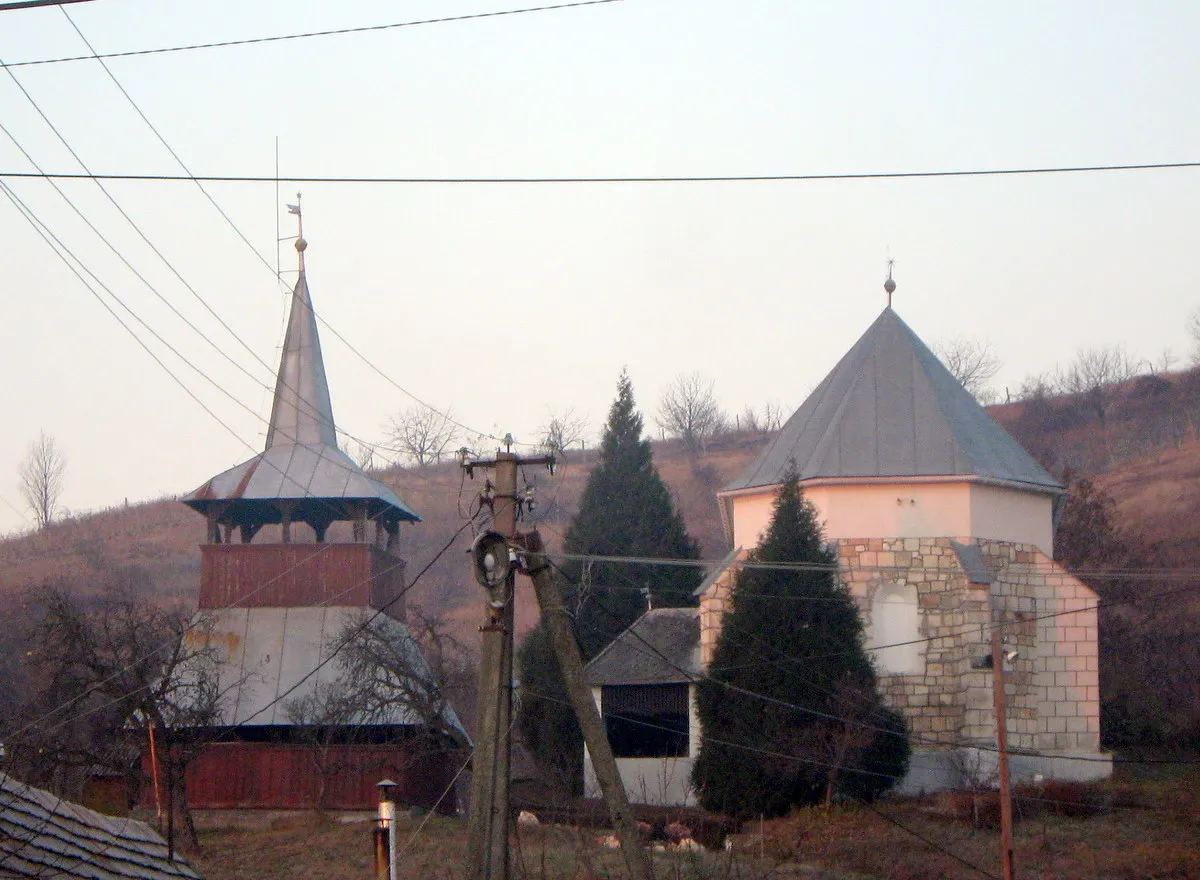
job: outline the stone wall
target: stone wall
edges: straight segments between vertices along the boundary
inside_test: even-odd
[[[1094,593],[1033,545],[947,537],[943,538],[871,538],[838,540],[837,551],[843,582],[860,608],[868,634],[874,630],[873,605],[881,589],[912,588],[920,611],[912,640],[921,656],[920,671],[901,674],[880,673],[880,688],[886,703],[903,711],[910,722],[914,749],[967,745],[994,746],[996,735],[991,657],[991,627],[998,612],[1006,649],[1018,651],[1015,660],[1005,663],[1009,744],[1014,751],[1098,752],[1099,740],[1098,639]],[[736,562],[712,581],[701,600],[701,658],[706,667],[711,659],[736,576]],[[954,544],[978,546],[987,572],[966,572]]]

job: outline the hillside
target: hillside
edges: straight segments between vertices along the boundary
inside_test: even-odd
[[[1175,565],[1191,564],[1200,546],[1200,370],[1168,375],[1143,376],[1104,393],[1043,398],[992,407],[990,412],[1056,475],[1069,471],[1092,477],[1113,495],[1123,524],[1158,544],[1160,559]],[[0,542],[0,596],[53,581],[67,582],[85,593],[114,580],[147,587],[165,598],[195,602],[203,526],[201,518],[174,499],[158,499],[56,523],[45,532],[24,534]],[[691,457],[677,440],[654,443],[654,460],[707,559],[720,558],[726,545],[715,497],[716,490],[740,471],[766,442],[760,435],[730,434],[716,438],[702,454]],[[463,514],[484,485],[481,475],[469,481],[454,462],[379,472],[425,520],[402,530],[402,548],[411,576],[421,571],[463,523]],[[427,611],[447,613],[463,636],[472,636],[480,598],[462,552],[470,539],[463,535],[415,585],[410,599]],[[572,452],[553,477],[542,469],[525,475],[535,486],[539,507],[534,518],[552,547],[558,546],[575,510],[596,453]],[[520,602],[519,627],[531,625],[535,614],[532,599]]]
[[[195,601],[199,577],[198,545],[203,539],[203,519],[175,499],[160,499],[55,523],[49,529],[0,541],[0,595],[12,596],[22,589],[53,582],[68,583],[83,593],[98,591],[107,583],[120,582],[150,589],[167,600]],[[723,556],[724,537],[714,495],[716,490],[744,467],[763,442],[760,438],[732,434],[714,441],[705,455],[690,457],[676,441],[655,443],[655,461],[707,558]],[[483,476],[468,481],[456,463],[446,462],[421,468],[394,468],[377,474],[422,515],[424,522],[401,530],[401,551],[409,563],[410,578],[422,570],[463,523],[463,515],[483,487]],[[428,611],[448,614],[464,637],[472,634],[479,611],[479,593],[463,553],[471,538],[467,533],[414,585],[409,600]],[[542,469],[524,474],[535,487],[539,506],[533,518],[552,547],[558,546],[575,510],[596,453],[573,452],[552,476]],[[520,602],[519,626],[524,630],[537,618],[532,599]]]

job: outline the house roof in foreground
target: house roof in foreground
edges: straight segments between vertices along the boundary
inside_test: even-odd
[[[0,878],[86,878],[90,880],[173,880],[177,878],[200,880],[201,876],[187,861],[176,853],[173,860],[168,859],[168,847],[162,837],[144,822],[101,814],[0,773]]]

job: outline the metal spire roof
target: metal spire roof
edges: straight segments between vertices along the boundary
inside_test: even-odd
[[[338,447],[330,397],[304,262],[305,240],[302,235],[296,240],[300,271],[293,293],[264,453],[222,473],[183,498],[183,502],[203,513],[214,503],[237,502],[229,517],[233,524],[280,522],[281,512],[270,501],[296,501],[301,505],[293,514],[293,519],[323,522],[357,519],[365,502],[367,517],[420,522],[420,517],[406,506],[391,488],[369,476]]]
[[[983,409],[889,305],[780,430],[775,439],[739,477],[721,491],[725,493],[782,483],[789,461],[794,461],[801,480],[827,478],[887,478],[959,476],[1026,485],[1030,490],[1057,493],[1063,488]]]
[[[294,290],[275,391],[266,444],[268,450],[274,445],[293,443],[337,445],[332,408],[321,351],[315,316],[307,283],[303,260],[307,242],[301,236],[295,244],[300,256],[300,272]]]

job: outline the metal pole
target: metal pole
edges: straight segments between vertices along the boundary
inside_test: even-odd
[[[1006,704],[1004,669],[1004,658],[1001,646],[1000,625],[998,621],[992,628],[992,650],[994,681],[994,698],[997,729],[1000,793],[1000,808],[1002,851],[1002,880],[1014,880],[1013,849],[1013,824],[1011,787],[1007,741]]]
[[[374,863],[376,880],[396,880],[396,806],[394,792],[397,784],[388,779],[376,783],[379,790],[378,824],[374,836]]]
[[[541,612],[548,625],[556,657],[582,732],[631,877],[637,880],[650,880],[653,876],[652,866],[640,836],[599,712],[584,679],[582,658],[571,628],[569,617],[554,581],[552,571],[540,554],[542,550],[540,535],[535,530],[526,536],[525,542],[530,554],[529,566]]]
[[[156,741],[154,720],[150,719],[148,725],[150,754],[152,766],[152,773],[155,798],[156,812],[158,823],[158,830],[162,832],[162,801],[160,787],[160,771]]]

